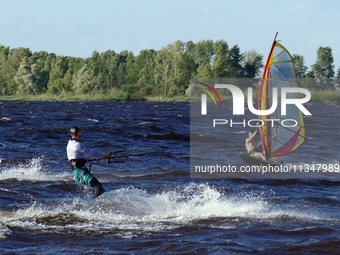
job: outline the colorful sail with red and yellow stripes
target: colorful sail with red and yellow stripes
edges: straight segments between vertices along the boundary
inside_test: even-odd
[[[259,116],[264,123],[263,127],[261,129],[261,139],[263,148],[269,157],[278,156],[290,153],[297,149],[305,140],[305,130],[302,112],[298,108],[293,105],[287,105],[286,115],[281,115],[281,88],[286,87],[298,87],[295,68],[293,60],[290,54],[281,44],[274,40],[264,71],[261,84],[259,96],[259,110],[266,110],[271,108],[272,104],[272,91],[275,86],[277,89],[277,108],[272,114]],[[287,99],[294,99],[299,98],[298,93],[287,93]],[[294,122],[290,122],[293,118],[297,123],[296,127]],[[282,120],[285,120],[286,125],[282,125]]]

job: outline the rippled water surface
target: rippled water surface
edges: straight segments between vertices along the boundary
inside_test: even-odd
[[[32,102],[0,101],[0,254],[7,254],[57,254],[61,253],[92,254],[114,253],[151,254],[167,253],[186,254],[282,254],[291,253],[302,254],[315,253],[336,254],[340,248],[340,205],[340,179],[192,179],[189,174],[190,154],[189,103],[113,102]],[[309,104],[309,109],[314,116],[305,119],[308,140],[299,151],[290,158],[286,156],[285,161],[309,163],[317,162],[339,163],[339,104]],[[66,156],[66,146],[69,139],[69,129],[74,125],[80,126],[85,146],[105,151],[125,150],[129,157],[128,162],[108,164],[105,160],[92,164],[92,171],[108,191],[98,198],[93,199],[94,191],[78,184],[74,181]],[[226,159],[234,164],[243,164],[238,154],[245,151],[244,142],[246,133],[230,129],[230,135],[223,138],[231,144],[230,151],[226,151]]]

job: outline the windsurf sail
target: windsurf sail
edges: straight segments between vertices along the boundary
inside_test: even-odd
[[[294,105],[287,105],[286,115],[281,115],[281,88],[286,87],[298,87],[294,62],[289,52],[281,44],[276,41],[276,35],[267,60],[262,78],[259,96],[259,110],[268,110],[272,105],[272,91],[275,86],[277,89],[277,108],[272,114],[259,116],[264,123],[260,132],[262,145],[268,157],[278,156],[290,153],[297,149],[305,140],[305,130],[302,112]],[[295,99],[299,98],[298,93],[287,93],[287,98],[291,99]],[[282,124],[282,120],[285,120],[283,126]]]

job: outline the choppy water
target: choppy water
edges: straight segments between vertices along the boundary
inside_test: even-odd
[[[190,141],[189,126],[189,107],[188,103],[102,102],[14,102],[1,101],[0,106],[0,160],[0,254],[33,254],[37,253],[52,254],[67,253],[83,254],[87,253],[96,254],[110,253],[117,254],[154,254],[165,253],[188,254],[298,254],[319,253],[336,254],[340,248],[340,205],[340,179],[191,179],[189,173]],[[307,134],[310,139],[299,154],[290,159],[295,162],[339,162],[338,141],[339,104],[310,104],[309,108],[314,117],[306,118]],[[69,128],[74,125],[81,127],[84,144],[90,147],[105,151],[126,149],[132,161],[126,163],[108,164],[104,161],[93,164],[92,171],[108,191],[98,198],[93,200],[94,190],[79,185],[75,182],[66,158],[66,147],[69,136]],[[226,152],[227,159],[234,164],[243,164],[235,155],[245,151],[244,144],[245,134],[231,129],[230,141],[232,150]]]

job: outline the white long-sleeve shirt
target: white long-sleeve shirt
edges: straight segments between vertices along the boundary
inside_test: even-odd
[[[98,151],[90,149],[86,147],[80,142],[78,140],[72,139],[73,140],[69,140],[67,147],[67,154],[68,160],[77,159],[81,159],[79,158],[85,159],[85,156],[102,157],[107,154],[104,152]]]

